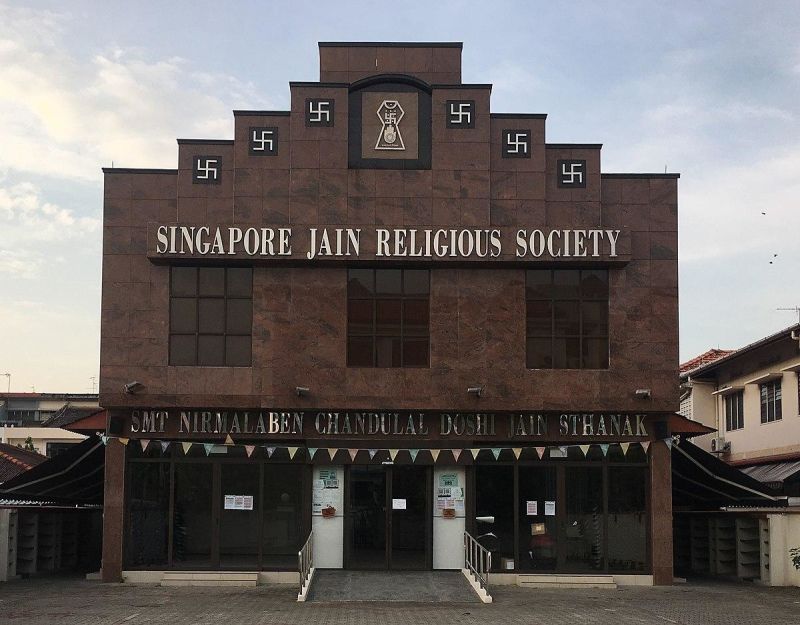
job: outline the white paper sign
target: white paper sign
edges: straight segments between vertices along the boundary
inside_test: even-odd
[[[534,500],[535,501],[526,501],[526,514],[529,516],[538,516],[538,501]]]
[[[228,510],[229,509],[235,509],[235,496],[233,495],[225,495],[224,500],[224,509]]]
[[[545,501],[545,505],[544,512],[545,516],[556,516],[556,501]]]
[[[229,510],[253,510],[253,503],[254,499],[252,495],[224,495],[224,509]]]
[[[407,510],[406,499],[393,499],[392,502],[392,509],[395,510]]]

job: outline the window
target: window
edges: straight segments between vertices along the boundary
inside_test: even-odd
[[[429,270],[374,269],[349,269],[348,274],[348,319],[347,364],[351,367],[427,367],[429,362]]]
[[[170,365],[228,366],[251,366],[252,324],[252,268],[173,267],[171,271],[170,320]]]
[[[764,423],[776,421],[782,419],[782,402],[781,379],[760,384],[761,423]]]
[[[608,270],[530,270],[526,271],[527,347],[527,369],[607,369],[609,361],[608,320]]]
[[[725,407],[726,427],[726,431],[731,431],[744,428],[743,391],[733,393],[729,394],[724,397]]]

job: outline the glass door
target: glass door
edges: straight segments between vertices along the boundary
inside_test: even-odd
[[[349,468],[348,501],[349,548],[347,566],[351,569],[385,569],[387,564],[387,474],[384,466],[358,466],[354,465]]]
[[[209,568],[212,563],[212,537],[214,524],[213,495],[213,465],[209,463],[186,462],[175,464],[172,556],[174,568]]]
[[[562,559],[559,569],[567,572],[574,571],[584,572],[596,570],[601,571],[605,569],[605,520],[602,467],[580,467],[568,466],[563,468],[564,474],[564,506],[562,539],[564,545]]]
[[[522,571],[554,571],[558,563],[558,528],[557,515],[559,506],[557,506],[557,467],[520,466],[518,478],[519,559],[518,568]]]
[[[390,520],[391,536],[390,569],[422,570],[429,568],[428,559],[428,548],[429,522],[432,512],[429,507],[429,471],[427,467],[405,466],[394,466],[390,468],[391,476],[391,503]]]
[[[221,463],[220,492],[219,560],[221,568],[242,568],[255,570],[258,566],[259,554],[259,509],[262,504],[259,494],[260,486],[260,465],[255,463]]]

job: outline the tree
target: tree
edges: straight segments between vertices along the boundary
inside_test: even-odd
[[[35,447],[33,442],[32,437],[28,436],[25,441],[24,444],[24,449],[27,451],[35,452],[37,451]]]

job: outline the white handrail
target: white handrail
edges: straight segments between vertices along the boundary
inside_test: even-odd
[[[299,581],[300,585],[298,597],[298,601],[304,601],[311,579],[310,579],[313,572],[313,531],[310,532],[307,540],[301,549],[298,553],[298,557]]]
[[[491,553],[466,531],[464,533],[464,565],[467,570],[472,573],[482,589],[486,590],[489,580],[489,572],[491,568]]]

